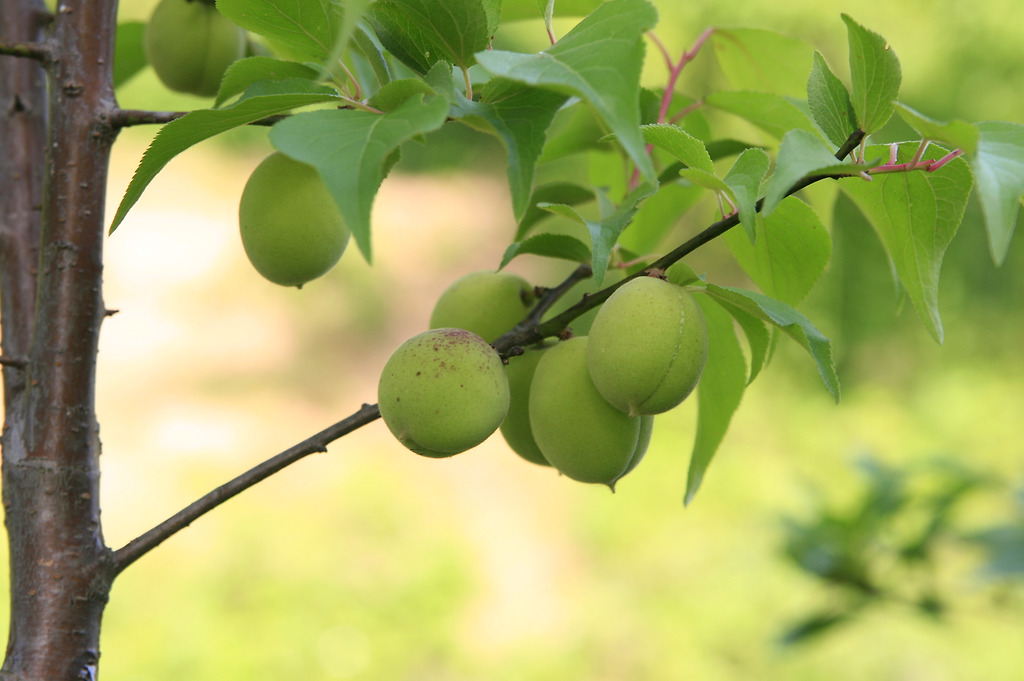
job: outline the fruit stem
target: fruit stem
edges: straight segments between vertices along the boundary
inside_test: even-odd
[[[544,12],[544,21],[547,34],[551,44],[554,45],[557,41],[553,26],[554,0],[549,0],[546,4]]]
[[[353,108],[372,113],[379,114],[383,114],[384,112],[360,101],[344,96],[339,98]]]
[[[347,94],[350,94],[352,99],[357,100],[361,99],[362,93],[361,85],[341,58],[337,58],[337,62],[347,80],[351,84],[354,91],[350,93],[347,92],[347,88],[343,87]]]
[[[470,74],[467,68],[463,67],[462,70],[464,76],[466,95],[466,99],[473,100],[473,89]]]

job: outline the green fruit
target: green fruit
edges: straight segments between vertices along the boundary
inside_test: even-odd
[[[592,278],[580,282],[575,285],[552,306],[542,319],[545,321],[554,317],[581,301],[585,295],[593,293],[625,279],[626,273],[625,269],[619,268],[609,268],[601,286],[597,286]],[[600,307],[594,307],[570,322],[569,327],[576,336],[587,336]]]
[[[536,366],[545,353],[545,349],[530,349],[520,356],[509,358],[506,368],[510,393],[510,403],[508,413],[500,427],[501,432],[506,442],[513,451],[527,461],[546,466],[550,465],[544,457],[537,444],[530,425],[528,408],[530,389]]]
[[[643,415],[638,418],[640,418],[640,432],[637,447],[634,451],[633,455],[626,467],[619,477],[620,479],[633,470],[640,462],[644,457],[648,449],[653,432],[654,415]]]
[[[339,210],[317,170],[313,167],[276,152],[267,157],[253,172],[246,184],[240,200],[239,213],[240,234],[246,254],[257,271],[268,280],[284,286],[300,286],[324,274],[336,264],[346,248],[350,234]]]
[[[461,328],[474,332],[490,343],[511,329],[524,318],[532,305],[534,296],[532,287],[521,277],[505,272],[481,271],[465,275],[450,285],[437,300],[430,319],[430,328]]]
[[[505,417],[509,406],[509,387],[502,362],[496,351],[479,336],[463,329],[443,328],[424,332],[404,342],[386,362],[378,385],[378,399],[381,416],[392,434],[409,449],[424,456],[440,458],[450,456],[478,445],[495,432]]]
[[[220,14],[213,4],[199,0],[160,0],[144,30],[144,47],[148,61],[154,69],[159,79],[171,90],[209,97],[217,94],[223,74],[229,65],[244,56],[246,49],[246,32]]]
[[[639,277],[628,282],[615,291],[602,306],[591,328],[587,353],[587,365],[594,384],[601,395],[619,410],[631,416],[662,413],[680,404],[697,385],[707,358],[707,330],[701,310],[692,296],[681,287],[655,277]]]
[[[577,336],[546,351],[537,366],[531,386],[528,406],[533,435],[546,460],[563,474],[580,482],[605,484],[613,489],[616,482],[636,465],[642,457],[649,441],[653,418],[631,417],[611,406],[596,390],[586,368],[587,337]]]

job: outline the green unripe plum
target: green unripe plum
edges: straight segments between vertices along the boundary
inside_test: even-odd
[[[200,0],[160,0],[144,30],[144,47],[148,61],[163,84],[172,90],[206,97],[216,95],[223,75],[228,66],[245,55],[247,42],[245,31],[219,13],[214,5]]]
[[[545,315],[543,319],[545,321],[554,317],[581,301],[585,295],[590,294],[616,283],[625,278],[626,274],[625,268],[609,268],[601,286],[597,286],[592,277],[578,283],[574,286],[553,305]],[[572,321],[569,326],[575,336],[584,336],[588,335],[594,319],[600,307],[596,307],[584,313]]]
[[[639,277],[628,282],[615,291],[602,306],[591,327],[587,352],[587,364],[591,378],[599,393],[620,411],[632,416],[663,413],[679,404],[695,389],[707,359],[707,329],[700,307],[684,288],[655,277]]]
[[[527,350],[523,355],[509,358],[506,370],[510,393],[510,403],[508,412],[500,427],[501,433],[509,447],[522,458],[533,463],[546,466],[550,465],[544,457],[537,444],[530,425],[528,404],[531,386],[536,367],[547,350],[539,348]]]
[[[267,279],[280,285],[300,287],[307,282],[323,275],[339,261],[349,241],[350,233],[339,210],[317,170],[311,166],[294,160],[278,151],[269,156],[253,171],[242,192],[239,208],[240,233],[245,253],[256,270]]]
[[[643,415],[638,418],[640,418],[640,432],[637,447],[634,451],[633,455],[626,467],[619,477],[620,479],[633,470],[640,462],[644,458],[650,443],[653,432],[654,415]],[[614,492],[614,486],[612,488]]]
[[[531,387],[528,406],[533,435],[545,459],[564,475],[580,482],[606,484],[614,490],[614,484],[640,461],[648,445],[653,418],[631,417],[611,406],[595,388],[586,366],[587,336],[576,336],[546,351],[536,367]]]
[[[507,272],[480,271],[468,274],[455,281],[444,291],[437,301],[430,317],[430,328],[442,328],[446,327],[461,328],[474,332],[490,343],[511,329],[526,316],[534,300],[533,288],[521,277]]]
[[[434,458],[447,457],[475,447],[497,430],[509,408],[509,387],[502,361],[496,351],[479,336],[463,329],[443,328],[424,332],[405,341],[386,362],[378,386],[379,411],[387,427],[400,442],[415,453]]]

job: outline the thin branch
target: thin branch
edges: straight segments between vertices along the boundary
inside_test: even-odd
[[[138,125],[159,124],[165,124],[183,117],[192,112],[188,111],[156,111],[129,109],[117,109],[110,117],[110,124],[116,129]],[[248,125],[263,126],[271,126],[286,117],[286,115],[275,115],[254,121]]]
[[[110,115],[110,124],[116,129],[138,125],[157,124],[164,124],[185,116],[189,111],[156,111],[129,109],[118,109]]]
[[[518,323],[515,327],[494,341],[492,345],[504,359],[519,353],[514,349],[543,340],[543,335],[530,342],[520,342],[524,338],[530,338],[540,324],[543,317],[555,302],[557,301],[578,283],[592,276],[592,270],[589,265],[581,264],[560,284],[552,288],[538,289],[539,295],[538,301],[522,321]]]
[[[33,59],[44,63],[48,63],[51,57],[51,51],[45,43],[39,42],[13,42],[0,41],[0,55],[5,55]]]
[[[128,543],[113,553],[114,574],[118,574],[129,565],[196,520],[233,497],[308,455],[327,451],[328,444],[353,431],[376,420],[380,415],[377,405],[364,404],[357,412],[256,466],[205,495],[166,520]]]
[[[840,161],[844,159],[858,147],[865,138],[866,136],[865,132],[858,129],[853,132],[835,154],[836,158]]]
[[[552,306],[557,301],[578,283],[592,277],[592,270],[589,265],[583,264],[575,269],[562,283],[555,287],[544,289],[539,297],[538,302],[520,324],[531,326],[539,324],[542,318]]]

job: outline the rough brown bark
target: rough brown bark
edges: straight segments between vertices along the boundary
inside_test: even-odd
[[[10,551],[11,620],[2,679],[47,680],[95,679],[101,619],[113,574],[111,553],[103,541],[99,510],[99,445],[94,400],[99,327],[105,314],[101,290],[106,179],[113,133],[108,121],[116,106],[110,77],[116,10],[115,0],[62,0],[51,22],[38,0],[0,0],[0,37],[9,42],[43,43],[48,55],[43,61],[0,56],[0,143],[4,152],[0,167],[0,258],[6,419],[3,436],[3,496]]]

